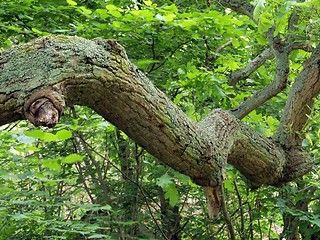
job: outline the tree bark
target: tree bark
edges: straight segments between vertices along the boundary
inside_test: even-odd
[[[96,39],[92,41],[78,37],[60,36],[49,36],[14,48],[0,54],[0,126],[20,119],[27,119],[37,125],[42,125],[52,127],[63,112],[63,106],[74,104],[84,105],[93,109],[107,120],[122,130],[130,137],[165,164],[191,177],[195,183],[205,187],[207,194],[211,199],[214,214],[218,213],[220,196],[217,190],[225,177],[225,167],[228,161],[250,180],[258,184],[278,185],[292,180],[309,172],[312,166],[308,153],[299,148],[291,145],[287,148],[273,140],[262,136],[244,124],[229,112],[217,109],[198,123],[192,121],[158,89],[148,80],[144,74],[129,61],[124,50],[116,41],[110,40]],[[312,69],[312,76],[317,76],[319,69]],[[319,78],[312,78],[311,84],[318,84]],[[312,96],[316,95],[320,89],[317,88]],[[52,103],[48,108],[48,100]],[[309,83],[306,78],[305,85]],[[314,58],[319,58],[318,53]]]

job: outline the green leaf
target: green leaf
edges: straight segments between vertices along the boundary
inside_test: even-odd
[[[176,5],[174,4],[172,4],[168,6],[164,6],[164,9],[167,11],[174,13],[178,13],[179,11]]]
[[[318,219],[313,219],[309,220],[309,221],[319,227],[320,227],[320,219],[316,218]]]
[[[77,4],[78,3],[72,0],[66,0],[68,4],[72,6],[76,6]]]
[[[165,174],[158,178],[157,181],[157,185],[163,188],[164,188],[171,183],[172,183],[172,177],[170,176],[166,173]]]
[[[55,134],[45,132],[44,135],[39,139],[50,142],[52,141],[56,141],[58,140],[56,135],[53,135]]]
[[[109,11],[108,13],[113,16],[117,18],[120,18],[122,16],[120,12],[118,11]]]
[[[131,14],[135,16],[138,16],[139,18],[142,17],[147,21],[149,21],[153,20],[154,13],[152,11],[145,9],[141,10],[135,10],[131,11]]]
[[[39,35],[42,35],[43,33],[43,32],[35,28],[30,29],[35,33]]]
[[[167,22],[172,22],[176,17],[176,15],[172,13],[169,14],[164,16],[163,15],[163,19]]]
[[[56,133],[56,136],[57,140],[64,140],[68,139],[72,137],[72,132],[68,130],[62,129],[64,130],[61,130]]]
[[[96,13],[102,18],[106,18],[110,15],[108,15],[106,10],[104,9],[96,9],[95,12]]]
[[[49,142],[68,139],[72,137],[72,135],[71,131],[67,130],[64,129],[59,131],[55,134],[47,132],[43,132],[42,130],[38,129],[37,130],[29,131],[25,131],[24,133],[27,137],[31,137],[39,139],[45,141]]]
[[[79,11],[85,15],[89,15],[93,12],[91,10],[83,6],[82,5],[81,7],[77,8],[81,10]]]
[[[261,32],[265,32],[269,30],[273,25],[273,22],[269,19],[272,19],[272,14],[268,12],[266,12],[260,15],[260,19],[258,27],[258,30]]]
[[[106,5],[106,9],[110,11],[118,11],[119,8],[116,6],[112,4],[108,4],[110,5]]]
[[[178,21],[178,24],[182,27],[187,29],[191,29],[190,28],[197,25],[197,21],[196,21],[192,19],[184,19],[186,20],[182,20]]]
[[[224,187],[229,190],[232,191],[233,191],[233,181],[231,180],[226,179],[228,180],[223,181]]]
[[[179,199],[179,194],[177,190],[176,185],[173,183],[169,184],[165,189],[163,189],[165,192],[165,198],[169,200],[169,204],[172,206],[174,206],[178,203],[180,198]]]
[[[25,131],[24,134],[29,137],[37,138],[39,139],[44,136],[44,132],[39,129],[31,131]]]
[[[140,59],[134,63],[140,68],[145,68],[147,65],[155,63],[159,63],[160,62],[159,60],[149,59]]]
[[[76,154],[70,154],[72,155],[68,155],[67,157],[61,159],[61,163],[71,164],[74,163],[82,161],[84,158],[84,156]]]
[[[146,6],[151,6],[152,5],[152,1],[148,0],[145,0],[143,1]]]
[[[47,168],[54,170],[59,170],[61,169],[61,165],[59,163],[58,159],[49,159],[42,161],[42,165]]]
[[[180,93],[176,95],[173,101],[175,103],[173,104],[178,104],[183,96],[184,96],[184,93]]]
[[[266,0],[257,0],[256,3],[256,5],[253,12],[253,18],[257,21],[262,13],[264,12],[265,8],[265,4]]]
[[[37,152],[41,150],[40,148],[34,146],[30,146],[25,148],[26,151],[30,151]]]
[[[118,21],[113,21],[112,23],[112,27],[116,29],[121,29],[122,27],[122,22]]]
[[[173,180],[173,178],[166,173],[165,174],[158,178],[157,181],[157,185],[161,187],[165,193],[165,198],[169,200],[169,204],[172,206],[176,205],[179,201],[179,196],[178,192],[176,188],[176,185]]]

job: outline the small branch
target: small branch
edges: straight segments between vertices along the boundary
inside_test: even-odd
[[[271,98],[275,96],[283,90],[286,86],[286,82],[282,81],[274,81],[261,90],[257,92],[252,96],[246,100],[236,108],[231,110],[231,113],[239,119],[242,119],[252,111],[264,103]]]
[[[258,107],[271,98],[275,96],[283,90],[286,86],[288,76],[289,68],[289,64],[288,59],[289,55],[292,50],[301,49],[307,52],[311,52],[315,49],[310,45],[297,42],[291,43],[293,44],[285,43],[275,42],[274,51],[270,48],[266,49],[252,61],[243,69],[230,73],[228,84],[234,87],[238,81],[245,79],[262,65],[266,60],[271,59],[274,55],[276,58],[276,70],[275,74],[274,79],[271,83],[261,90],[257,92],[252,96],[245,101],[236,108],[230,111],[238,118],[241,119]]]
[[[273,53],[275,57],[276,61],[276,67],[275,71],[274,80],[268,85],[261,90],[256,93],[241,104],[236,109],[230,110],[237,118],[241,119],[268,100],[276,95],[286,88],[287,81],[289,72],[289,62],[288,58],[291,51],[291,45],[286,42],[282,42],[278,37],[273,38],[273,30],[268,32],[269,41],[272,46]]]
[[[224,188],[222,184],[221,186],[221,208],[224,218],[225,219],[229,234],[230,240],[234,240],[236,239],[233,225],[229,216],[226,205],[225,198]]]
[[[252,213],[252,208],[249,200],[248,202],[248,210],[249,220],[250,221],[249,224],[248,228],[249,226],[250,239],[253,240],[254,240],[254,236],[253,225],[254,219]],[[249,188],[247,188],[247,195],[249,195]]]
[[[156,225],[158,229],[161,233],[164,238],[164,239],[169,240],[165,233],[163,231],[154,215],[153,214],[150,205],[148,201],[147,194],[151,200],[156,204],[159,209],[160,207],[160,206],[153,198],[140,184],[133,180],[127,175],[118,167],[109,160],[105,158],[102,154],[98,152],[88,143],[82,138],[81,140],[87,145],[92,151],[93,152],[106,161],[110,162],[111,165],[119,172],[129,181],[136,185],[140,191],[145,200],[146,205],[150,214]]]
[[[87,193],[88,197],[89,197],[92,204],[96,203],[95,202],[95,201],[91,193],[91,191],[89,187],[86,182],[85,177],[84,177],[81,164],[79,162],[75,164],[77,171],[78,169],[79,175],[80,177],[85,190]]]
[[[206,59],[206,65],[207,65],[211,62],[215,60],[216,60],[216,59],[218,56],[219,52],[228,46],[232,45],[232,39],[230,38],[228,42],[225,43],[217,48],[214,54],[210,55],[207,52],[206,56],[207,54]]]
[[[314,98],[319,95],[320,89],[320,72],[319,68],[320,64],[320,43],[314,51],[311,56],[305,64],[303,69],[295,80],[291,88],[286,105],[283,112],[281,117],[280,124],[274,137],[274,139],[280,143],[287,148],[294,146],[300,146],[301,142],[304,137],[302,133],[304,128],[314,104]]]
[[[156,63],[153,64],[151,69],[148,72],[148,74],[158,69],[164,65],[170,57],[172,57],[177,50],[178,50],[184,45],[192,41],[192,39],[190,39],[186,41],[179,44],[176,48],[171,51],[167,57],[165,57],[163,61],[156,66]],[[153,41],[152,47],[152,51],[154,56],[155,56],[155,52],[154,47],[155,49],[154,43]]]
[[[231,73],[229,76],[228,84],[232,86],[234,86],[241,80],[243,80],[247,78],[255,71],[261,66],[265,63],[266,60],[270,59],[274,56],[271,48],[267,48],[260,54],[251,61],[245,68],[232,72]]]
[[[292,50],[295,50],[300,49],[306,52],[312,52],[316,49],[309,44],[302,43],[298,42],[294,42],[292,45]]]
[[[241,225],[240,234],[240,238],[243,240],[245,240],[244,232],[245,232],[244,215],[243,208],[242,204],[243,206],[241,195],[239,191],[236,179],[233,181],[236,193],[238,200],[238,202],[240,210],[240,217],[241,221],[240,219]]]
[[[101,168],[99,164],[95,159],[95,158],[92,153],[88,147],[87,143],[83,140],[83,135],[81,132],[77,131],[73,131],[73,133],[77,135],[76,137],[78,141],[77,140],[77,145],[78,143],[80,149],[85,151],[91,162],[95,167],[98,177],[98,181],[103,191],[104,198],[109,205],[111,201],[108,192],[108,187],[107,187],[103,178],[102,172]],[[73,118],[77,119],[77,114],[74,107],[70,107]]]

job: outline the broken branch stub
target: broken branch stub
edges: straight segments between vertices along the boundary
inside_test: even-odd
[[[24,107],[24,113],[27,120],[28,120],[36,126],[43,126],[51,128],[55,126],[58,122],[60,118],[64,111],[65,103],[62,95],[55,91],[49,88],[45,88],[37,91],[32,94],[29,99],[25,102]]]

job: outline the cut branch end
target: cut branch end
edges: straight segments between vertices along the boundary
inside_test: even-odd
[[[36,126],[43,126],[51,128],[55,126],[58,122],[64,110],[65,104],[63,97],[57,92],[47,88],[46,89],[42,89],[33,93],[30,97],[25,103],[24,108],[24,112],[26,119]]]

